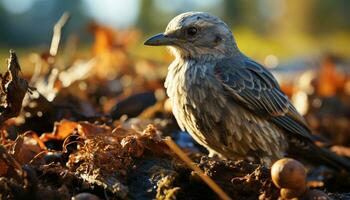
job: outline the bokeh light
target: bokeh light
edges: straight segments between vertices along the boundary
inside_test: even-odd
[[[2,0],[0,1],[3,6],[5,10],[13,14],[22,14],[29,10],[37,0],[24,0],[26,1],[20,0]]]
[[[127,27],[132,25],[136,22],[139,12],[139,0],[98,0],[100,1],[92,0],[83,0],[83,9],[86,14],[91,17],[99,23],[111,26],[112,27]]]

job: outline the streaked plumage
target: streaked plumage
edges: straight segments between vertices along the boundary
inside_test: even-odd
[[[176,58],[169,67],[165,85],[169,97],[172,103],[174,116],[182,129],[187,130],[196,141],[207,148],[211,152],[230,159],[243,158],[248,156],[274,159],[281,158],[286,151],[292,152],[293,148],[297,148],[298,152],[319,152],[326,157],[340,165],[350,166],[347,160],[337,157],[333,159],[334,154],[325,153],[314,145],[311,133],[304,119],[296,110],[282,91],[272,74],[259,64],[242,54],[239,50],[228,26],[218,18],[207,13],[199,12],[188,12],[175,17],[168,25],[165,32],[151,38],[144,43],[148,45],[168,45]]]

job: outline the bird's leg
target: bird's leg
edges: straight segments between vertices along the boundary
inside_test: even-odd
[[[212,158],[213,157],[216,155],[217,155],[217,153],[211,150],[209,150],[209,152],[208,157]]]
[[[225,160],[228,159],[215,151],[211,150],[208,149],[209,152],[208,157],[219,160]]]

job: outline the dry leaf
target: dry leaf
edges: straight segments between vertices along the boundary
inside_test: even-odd
[[[18,136],[13,147],[13,155],[18,162],[22,165],[27,164],[38,154],[42,151],[42,150],[39,144],[36,139],[32,138],[29,134],[27,135],[22,135]]]
[[[317,86],[317,91],[319,95],[328,97],[336,94],[338,90],[339,89],[343,87],[345,83],[344,76],[340,75],[342,74],[337,73],[335,63],[334,63],[332,58],[331,57],[327,57],[324,61],[320,72]]]
[[[77,122],[67,121],[69,120],[63,120],[59,122],[57,122],[55,123],[53,132],[51,133],[46,133],[41,135],[40,138],[41,141],[46,142],[50,140],[63,140],[73,133],[73,131],[77,128],[78,124]]]
[[[8,119],[14,117],[18,116],[21,110],[22,106],[22,102],[25,95],[28,89],[28,84],[25,80],[20,77],[20,72],[21,70],[15,52],[12,50],[10,50],[10,57],[8,60],[8,71],[4,75],[0,74],[0,123],[2,123]]]

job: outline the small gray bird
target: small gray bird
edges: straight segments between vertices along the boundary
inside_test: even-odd
[[[208,13],[202,12],[189,12],[178,15],[170,21],[164,33],[159,34],[148,39],[144,45],[157,46],[169,46],[176,59],[169,65],[165,85],[172,104],[173,113],[181,129],[187,130],[196,141],[207,148],[211,155],[216,154],[222,157],[233,159],[251,157],[262,159],[279,159],[287,152],[292,155],[302,156],[307,159],[315,159],[327,163],[332,166],[350,169],[350,162],[344,158],[339,157],[325,149],[320,148],[314,145],[312,135],[304,119],[296,110],[287,97],[281,90],[273,75],[261,65],[241,53],[229,28],[222,20]]]

